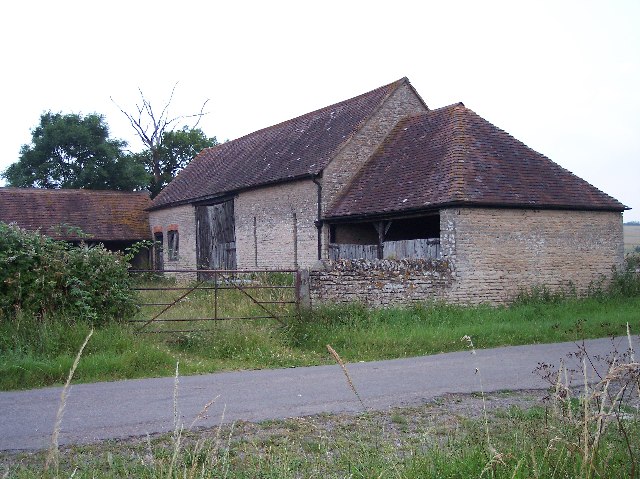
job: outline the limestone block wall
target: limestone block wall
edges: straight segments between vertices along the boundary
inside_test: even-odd
[[[309,294],[312,306],[323,304],[357,302],[373,307],[379,307],[408,304],[412,302],[439,301],[444,300],[451,286],[452,274],[449,263],[442,260],[340,260],[336,261],[324,261],[313,268],[309,274]]]
[[[371,306],[382,306],[436,300],[457,304],[504,304],[514,299],[520,291],[543,286],[553,291],[575,290],[578,294],[585,294],[592,283],[611,277],[612,267],[623,264],[622,214],[613,212],[595,212],[474,208],[441,209],[440,215],[442,260],[324,261],[309,273],[309,286],[312,305],[330,302],[342,303],[356,301]]]
[[[275,185],[242,192],[236,197],[234,205],[235,216],[237,264],[239,269],[266,268],[293,268],[297,266],[307,267],[317,261],[317,230],[315,223],[317,216],[317,186],[310,180],[303,180]]]
[[[183,205],[175,207],[151,211],[149,215],[149,221],[152,233],[160,231],[163,233],[163,249],[164,269],[168,270],[173,269],[196,269],[196,236],[195,209],[193,205]],[[177,229],[179,237],[178,257],[177,260],[170,260],[168,254],[169,250],[167,241],[168,237],[168,231],[171,229]],[[194,275],[178,275],[178,279],[182,279],[189,280],[194,279]]]
[[[521,291],[537,286],[544,286],[552,290],[574,288],[580,294],[586,292],[592,282],[611,275],[611,267],[621,265],[623,261],[622,219],[620,213],[612,212],[470,208],[441,210],[441,242],[445,253],[443,257],[451,262],[454,273],[452,287],[447,295],[449,302],[474,304],[486,302],[495,304],[507,302],[512,299]]]

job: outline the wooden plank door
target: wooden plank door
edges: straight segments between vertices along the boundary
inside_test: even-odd
[[[237,269],[235,239],[235,226],[233,200],[212,205],[196,206],[197,245],[197,259],[198,269],[216,269],[233,270]]]

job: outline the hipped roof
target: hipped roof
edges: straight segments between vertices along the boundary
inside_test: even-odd
[[[394,213],[427,210],[449,205],[484,206],[621,211],[627,207],[482,118],[459,102],[453,105],[402,119],[324,217],[336,219],[373,216]]]
[[[74,189],[59,189],[11,188],[0,188],[0,221],[7,223],[14,223],[26,230],[38,230],[43,234],[55,239],[70,240],[77,240],[82,238],[73,232],[73,228],[79,228],[88,236],[81,235],[83,239],[94,241],[135,241],[149,239],[150,233],[147,209],[150,204],[149,193]]]
[[[217,197],[244,189],[318,175],[323,170],[338,151],[395,90],[409,81],[405,78],[369,92],[247,135],[238,139],[217,145],[201,151],[152,202],[153,209]]]

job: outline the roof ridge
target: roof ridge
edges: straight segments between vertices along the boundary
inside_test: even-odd
[[[280,127],[289,123],[291,123],[304,117],[311,116],[320,112],[328,110],[367,96],[379,91],[393,86],[392,92],[396,90],[405,81],[410,84],[407,77],[403,77],[403,78],[376,88],[369,91],[341,101],[335,103],[297,116],[257,130],[248,133],[237,138],[224,143],[207,148],[208,150],[224,144],[228,144],[242,139],[248,136],[252,136],[256,134]],[[389,92],[380,103],[383,103],[390,96]]]
[[[434,109],[430,109],[427,111],[417,112],[409,114],[399,120],[400,121],[407,119],[415,119],[420,117],[427,116],[431,117],[443,112],[448,109],[452,109],[460,107],[467,108],[462,102],[458,102],[452,104]]]
[[[453,155],[452,160],[452,196],[459,201],[464,201],[465,197],[464,193],[466,185],[464,170],[465,155],[468,150],[467,125],[463,118],[455,118],[461,110],[455,108],[460,104],[452,104],[440,110],[443,111],[447,108],[451,109],[451,114],[447,121],[453,122],[452,143],[447,154]],[[465,106],[463,110],[468,110]]]
[[[463,102],[456,102],[451,104],[434,109],[429,111],[435,113],[440,112],[447,109],[451,109],[455,108],[460,107],[467,109]]]
[[[111,190],[76,188],[50,188],[26,187],[0,186],[0,192],[5,191],[20,191],[28,193],[33,193],[37,194],[44,193],[60,194],[65,193],[69,194],[72,193],[105,194],[117,194],[144,195],[149,196],[149,191],[133,191]]]

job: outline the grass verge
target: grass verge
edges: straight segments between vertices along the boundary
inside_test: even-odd
[[[288,321],[284,326],[272,320],[216,321],[209,331],[150,335],[137,333],[130,325],[110,324],[96,328],[93,336],[75,373],[75,382],[84,382],[173,375],[176,361],[180,361],[182,375],[197,374],[224,370],[269,368],[325,364],[333,362],[325,346],[330,343],[349,362],[397,358],[461,350],[466,346],[459,339],[465,335],[473,336],[476,348],[567,341],[589,338],[625,335],[625,324],[638,325],[640,306],[640,297],[622,297],[532,301],[501,308],[436,305],[419,305],[403,309],[368,310],[357,305],[318,309],[298,320]],[[90,324],[65,318],[43,321],[21,316],[15,322],[0,321],[0,390],[31,388],[63,384],[80,346],[91,328]]]
[[[390,477],[411,479],[428,477],[447,478],[487,477],[502,478],[595,477],[609,478],[629,477],[630,469],[629,455],[613,427],[601,438],[603,455],[596,464],[598,475],[585,474],[583,457],[579,449],[580,433],[567,427],[562,417],[556,416],[542,402],[543,391],[493,393],[481,398],[477,395],[447,395],[422,406],[356,415],[323,415],[263,422],[258,424],[238,423],[208,430],[186,431],[182,434],[179,455],[175,458],[176,442],[173,434],[93,445],[64,448],[60,451],[60,477],[91,478],[141,477],[146,478],[178,477],[193,478],[298,478],[302,477],[353,478]],[[43,453],[29,454],[0,454],[0,460],[13,478],[43,477]],[[632,441],[640,439],[640,423],[636,417],[628,420],[627,431]],[[484,413],[487,408],[492,448],[487,448]]]

